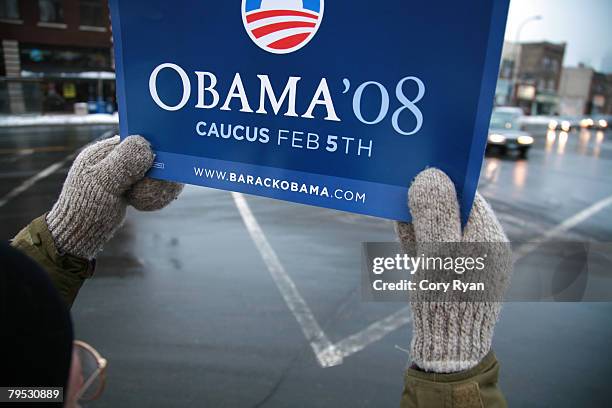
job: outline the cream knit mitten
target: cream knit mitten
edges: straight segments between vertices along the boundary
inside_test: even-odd
[[[122,141],[117,136],[95,143],[85,148],[76,158],[69,172],[58,200],[45,218],[59,251],[89,259],[93,259],[123,222],[128,203],[140,210],[156,210],[164,207],[176,198],[183,188],[182,184],[143,178],[153,163],[154,155],[148,142],[140,136],[131,136]]]
[[[473,302],[467,301],[448,301],[435,294],[425,300],[411,301],[413,336],[410,348],[412,361],[422,370],[440,373],[451,373],[469,369],[477,365],[489,352],[494,329],[501,307],[501,301]],[[420,173],[415,179],[409,190],[408,198],[413,224],[397,223],[397,232],[400,240],[405,248],[423,243],[464,242],[508,242],[507,237],[492,210],[481,195],[477,193],[468,222],[462,232],[460,212],[454,185],[447,175],[438,169],[430,168]],[[488,281],[493,284],[497,295],[495,300],[500,300],[508,284],[512,268],[512,261],[508,250],[507,256],[494,257],[488,261],[484,272]]]

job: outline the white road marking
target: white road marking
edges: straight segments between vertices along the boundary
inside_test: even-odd
[[[55,172],[60,169],[71,160],[73,159],[76,154],[76,152],[51,165],[46,168],[40,172],[21,183],[21,184],[6,194],[0,201],[0,207],[2,207],[10,201],[24,192],[30,188],[39,181],[49,176]]]
[[[533,251],[543,243],[561,235],[569,230],[612,204],[612,196],[608,196],[607,198],[600,200],[569,218],[564,221],[532,241],[524,244],[515,250],[514,251],[514,260],[516,261],[525,256]]]
[[[321,367],[330,367],[342,363],[342,357],[328,338],[322,329],[305,301],[302,297],[293,281],[286,272],[276,253],[269,243],[252,212],[244,196],[240,193],[233,192],[232,196],[247,229],[288,307],[299,324],[306,338],[309,342]]]
[[[81,149],[77,149],[76,151],[70,154],[60,161],[52,164],[38,173],[26,180],[9,192],[3,197],[0,200],[0,208],[30,188],[39,181],[49,176],[57,171],[74,159]],[[105,133],[95,140],[104,139],[114,132],[110,131]]]
[[[410,309],[408,306],[399,310],[387,317],[373,323],[365,329],[346,338],[335,344],[336,348],[340,351],[342,357],[347,357],[362,350],[369,345],[383,338],[387,335],[405,325],[411,321],[411,314]]]
[[[311,346],[319,363],[323,367],[329,367],[341,364],[344,358],[360,351],[369,345],[383,338],[387,335],[410,322],[411,316],[409,307],[404,307],[387,317],[373,323],[366,328],[334,344],[329,340],[306,303],[300,294],[295,284],[285,270],[258,223],[249,206],[244,196],[240,193],[233,192],[232,196],[242,218],[249,233],[260,253],[272,277],[279,289],[288,307],[294,315]]]
[[[273,249],[268,242],[243,195],[239,193],[232,193],[235,202],[251,236],[260,252],[270,272],[286,302],[302,329],[322,367],[328,367],[341,364],[343,359],[364,349],[371,344],[380,340],[392,332],[411,322],[411,309],[407,306],[390,315],[373,323],[364,329],[334,344],[329,341],[291,279],[286,272]],[[576,214],[545,233],[534,241],[518,248],[515,252],[515,261],[525,256],[544,242],[560,235],[612,204],[612,195],[597,202]]]
[[[388,334],[397,329],[410,322],[410,307],[406,307],[374,323],[364,330],[349,337],[337,343],[336,346],[345,358],[351,354],[360,351],[368,345],[379,340]],[[597,202],[576,214],[548,231],[532,242],[524,245],[515,250],[514,254],[515,262],[538,247],[539,245],[564,233],[612,204],[612,195]]]

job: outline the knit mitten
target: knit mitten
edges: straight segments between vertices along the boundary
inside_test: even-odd
[[[69,172],[58,200],[46,217],[46,221],[59,251],[92,260],[120,226],[125,218],[127,204],[131,204],[139,210],[153,210],[162,208],[175,199],[183,188],[181,184],[143,178],[153,162],[154,155],[148,142],[140,136],[131,136],[122,141],[116,136],[90,145],[77,156]]]
[[[178,197],[184,188],[184,184],[149,178],[145,177],[132,186],[125,195],[129,205],[141,211],[156,211],[162,209]]]
[[[493,332],[501,307],[501,300],[509,281],[512,268],[512,261],[509,250],[498,251],[498,255],[487,258],[486,267],[479,279],[485,280],[493,292],[487,301],[463,301],[447,294],[436,292],[429,294],[420,293],[418,301],[411,300],[413,335],[410,349],[412,361],[422,370],[440,373],[450,373],[466,370],[476,366],[490,351]],[[481,195],[477,193],[467,224],[462,232],[459,206],[454,185],[447,175],[438,169],[430,168],[420,173],[415,179],[409,190],[408,198],[409,206],[414,223],[397,223],[397,233],[404,248],[425,247],[438,243],[502,243],[509,242],[492,210]],[[492,246],[509,248],[505,243]]]

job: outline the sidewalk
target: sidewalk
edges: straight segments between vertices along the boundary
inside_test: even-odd
[[[48,114],[42,115],[38,114],[28,115],[0,115],[0,128],[5,127],[38,126],[67,125],[79,125],[118,124],[118,113],[112,114],[89,114],[85,115],[67,114]]]

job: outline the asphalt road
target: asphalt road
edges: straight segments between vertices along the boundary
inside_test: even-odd
[[[360,298],[360,242],[394,240],[392,222],[250,196],[237,207],[231,193],[188,186],[178,201],[159,213],[129,212],[127,221],[99,258],[96,276],[84,286],[73,309],[77,337],[92,343],[109,361],[107,390],[93,407],[256,407],[397,407],[402,387],[402,377],[410,335],[409,314],[400,303],[363,303]],[[562,239],[612,241],[612,206],[596,206],[612,195],[612,133],[589,132],[539,136],[528,160],[488,158],[483,167],[480,190],[491,203],[512,240],[533,240],[555,230]],[[506,303],[493,346],[502,364],[501,385],[511,406],[567,407],[608,405],[612,363],[609,353],[612,338],[611,303]],[[0,129],[0,238],[9,239],[30,220],[48,210],[56,199],[71,161],[65,158],[84,144],[106,132],[108,127]],[[252,214],[266,240],[253,241],[242,219]],[[327,361],[320,347],[331,346],[340,356],[331,367],[321,367]],[[298,307],[296,314],[307,321],[299,325],[287,301],[306,306],[308,313]],[[278,290],[288,281],[294,283],[296,291]],[[264,262],[260,251],[273,256]]]

